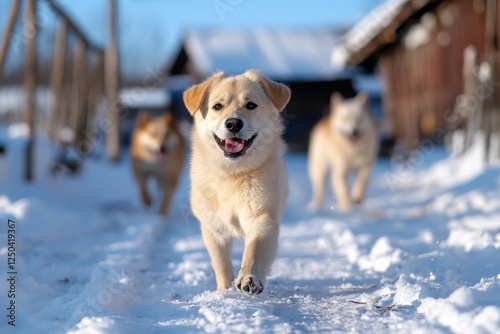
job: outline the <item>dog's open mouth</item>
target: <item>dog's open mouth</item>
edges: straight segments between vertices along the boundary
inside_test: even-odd
[[[257,133],[247,140],[235,137],[232,138],[228,138],[224,140],[219,138],[218,136],[214,134],[215,141],[222,150],[225,156],[231,158],[237,158],[245,155],[246,152],[250,147],[257,136]]]
[[[164,161],[167,157],[168,156],[168,152],[166,150],[162,149],[158,150],[154,150],[150,148],[149,147],[149,151],[152,156],[154,156],[155,160],[159,162],[160,162]]]
[[[361,138],[360,135],[349,135],[348,137],[351,142],[353,143],[357,143],[360,139]]]

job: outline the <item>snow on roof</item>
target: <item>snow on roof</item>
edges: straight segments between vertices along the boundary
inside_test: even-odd
[[[370,43],[374,39],[386,28],[390,26],[402,11],[406,5],[411,5],[416,9],[421,8],[431,0],[387,0],[368,14],[366,17],[361,20],[342,37],[342,41],[334,47],[331,53],[331,66],[335,69],[339,69],[344,68],[347,64],[351,55],[360,51]]]
[[[207,76],[217,70],[222,70],[228,74],[239,74],[250,68],[254,68],[275,79],[329,79],[343,75],[340,71],[333,69],[330,65],[330,52],[338,40],[338,36],[330,30],[271,30],[253,29],[255,30],[241,31],[227,30],[191,32],[185,40],[185,49],[195,69],[203,75]]]
[[[170,95],[164,87],[152,88],[137,87],[135,88],[125,88],[120,90],[119,100],[122,105],[131,108],[164,108],[170,103],[171,97]]]
[[[25,112],[26,96],[26,92],[24,86],[4,86],[0,88],[0,118],[10,113],[21,114]],[[52,105],[53,97],[52,91],[48,88],[39,86],[36,90],[36,104],[38,112],[42,114],[46,118]]]

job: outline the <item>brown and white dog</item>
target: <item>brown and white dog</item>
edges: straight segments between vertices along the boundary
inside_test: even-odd
[[[231,251],[233,238],[244,238],[245,244],[241,268],[234,284],[239,290],[251,295],[261,293],[277,252],[279,228],[287,196],[287,180],[284,159],[285,145],[281,137],[283,129],[280,113],[289,101],[290,91],[285,85],[271,81],[252,69],[238,76],[227,76],[220,71],[204,82],[188,89],[184,94],[184,100],[188,110],[194,117],[194,128],[192,134],[191,188],[191,205],[194,214],[200,222],[203,238],[211,259],[217,282],[217,289],[228,289],[235,278],[231,261]]]
[[[160,214],[167,215],[171,201],[176,189],[184,167],[185,153],[185,143],[174,119],[170,113],[157,117],[153,117],[149,114],[141,112],[138,117],[137,123],[132,135],[132,139],[130,151],[133,171],[134,176],[139,186],[141,197],[143,202],[147,207],[153,203],[147,187],[147,179],[151,177],[155,179],[162,192],[162,198],[159,209]]]
[[[310,141],[308,155],[308,169],[313,191],[313,198],[308,207],[315,209],[320,209],[324,202],[327,173],[331,170],[332,176],[332,185],[341,211],[348,211],[351,206],[351,199],[356,203],[360,203],[364,196],[366,188],[378,151],[379,143],[376,124],[370,113],[367,95],[363,93],[358,94],[355,98],[346,100],[338,93],[334,93],[331,98],[330,113],[325,117],[313,128]],[[348,177],[353,172],[357,174],[351,194],[349,194]]]

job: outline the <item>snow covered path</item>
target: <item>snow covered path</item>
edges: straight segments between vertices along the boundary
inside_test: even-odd
[[[141,207],[127,161],[117,167],[102,161],[88,160],[82,175],[77,178],[67,176],[58,181],[47,175],[48,155],[39,155],[39,181],[30,186],[19,183],[22,137],[11,127],[9,141],[8,167],[0,166],[0,274],[7,275],[6,221],[9,217],[17,223],[17,333],[160,333],[193,332],[262,333],[349,332],[496,333],[500,328],[500,168],[491,168],[485,171],[471,171],[467,177],[459,172],[457,163],[448,158],[428,168],[433,160],[444,155],[440,150],[427,154],[420,165],[426,168],[401,170],[387,161],[380,161],[376,168],[366,202],[349,214],[340,214],[333,207],[320,213],[309,213],[305,208],[310,196],[310,188],[306,173],[306,157],[302,154],[288,154],[287,161],[290,183],[290,198],[281,230],[279,254],[264,293],[256,297],[245,296],[234,289],[214,292],[215,281],[196,221],[189,210],[187,172],[184,176],[170,216],[163,218]],[[7,307],[7,282],[3,277],[0,281],[1,310]],[[233,252],[233,265],[239,268],[243,246],[242,242],[236,242]],[[2,315],[0,322],[0,333],[14,332]]]

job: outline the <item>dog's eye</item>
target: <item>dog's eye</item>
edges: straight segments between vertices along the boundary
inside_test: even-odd
[[[257,106],[256,104],[252,102],[248,102],[245,107],[250,110],[252,110],[256,108]]]
[[[214,105],[213,108],[215,110],[221,110],[223,106],[221,105],[223,104],[218,103]]]

